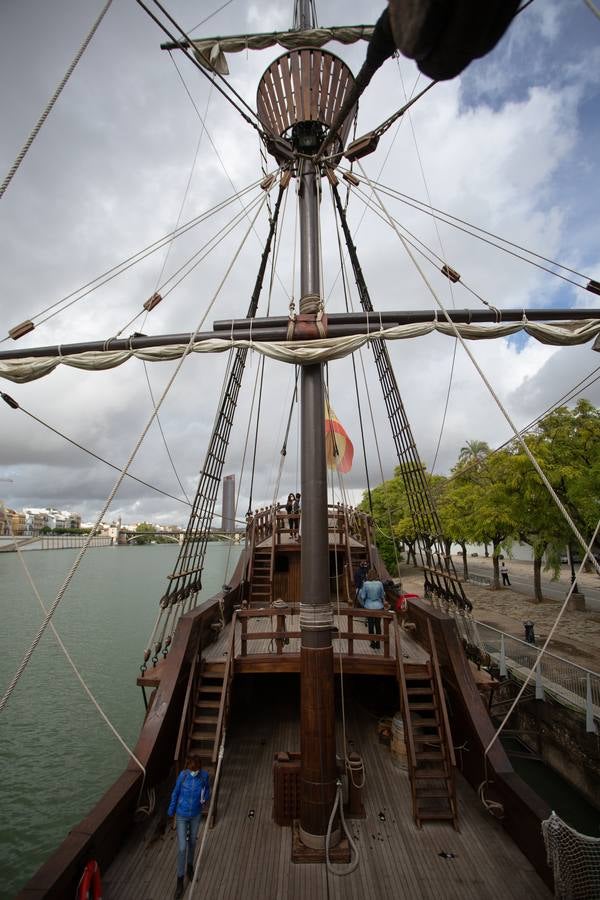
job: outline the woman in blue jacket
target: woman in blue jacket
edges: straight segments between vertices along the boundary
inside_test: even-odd
[[[203,806],[210,800],[210,787],[208,773],[201,768],[201,759],[197,756],[193,755],[187,758],[186,767],[178,776],[171,798],[167,816],[176,816],[176,822],[178,842],[177,885],[174,898],[182,898],[184,890],[184,875],[186,868],[186,854],[188,879],[193,880],[194,868],[193,862]]]
[[[385,593],[383,585],[379,579],[376,570],[372,568],[368,571],[365,581],[359,591],[359,600],[362,606],[368,610],[380,610],[384,608]],[[368,628],[369,634],[373,634],[381,635],[381,619],[378,617],[368,617]],[[380,645],[379,641],[371,641],[370,646],[375,649],[379,649]]]

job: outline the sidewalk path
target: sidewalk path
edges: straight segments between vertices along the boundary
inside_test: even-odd
[[[475,619],[524,640],[524,620],[534,621],[536,642],[538,646],[546,638],[560,608],[558,600],[546,600],[540,604],[510,588],[504,588],[499,590],[467,584],[464,590],[474,607],[473,614]],[[600,612],[566,610],[549,648],[553,653],[600,674]],[[401,566],[403,590],[423,595],[423,576],[415,567]],[[532,574],[532,563],[507,559],[507,567],[516,574],[518,570]],[[598,575],[583,575],[580,587],[584,592],[587,584],[600,583]],[[561,582],[564,588],[564,597],[570,584],[570,572],[561,571]],[[462,558],[454,559],[458,575],[462,574]],[[491,560],[487,560],[489,567],[491,573]]]

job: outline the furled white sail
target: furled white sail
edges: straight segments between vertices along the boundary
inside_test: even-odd
[[[451,324],[434,320],[422,323],[405,324],[364,334],[304,341],[285,341],[271,342],[255,340],[210,339],[195,343],[188,352],[199,353],[225,352],[233,348],[246,347],[278,361],[293,364],[314,364],[342,358],[356,351],[373,339],[398,340],[424,336],[435,332],[452,337],[458,332],[466,340],[496,339],[510,336],[522,331],[539,342],[557,346],[571,346],[587,343],[600,333],[600,321],[596,319],[554,323],[529,322],[525,316],[519,323],[487,325]],[[49,374],[60,364],[86,370],[102,370],[117,367],[133,357],[149,362],[179,359],[188,349],[188,345],[182,343],[177,345],[157,346],[153,348],[98,351],[90,351],[66,356],[28,357],[0,360],[0,377],[19,383],[29,382]]]
[[[369,41],[375,26],[367,25],[320,28],[299,31],[295,30],[223,37],[216,37],[191,41],[197,60],[205,67],[214,70],[223,75],[229,74],[225,53],[230,52],[239,52],[249,49],[264,49],[277,45],[288,50],[308,47],[319,48],[330,41],[335,41],[345,44],[350,44],[360,40]]]

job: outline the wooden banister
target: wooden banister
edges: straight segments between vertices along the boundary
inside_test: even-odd
[[[194,705],[190,706],[190,698],[195,696],[197,683],[197,679],[196,675],[200,658],[200,654],[199,649],[197,649],[190,668],[182,712],[175,751],[174,760],[177,769],[179,770],[179,762],[182,743],[186,740],[189,733],[190,718],[189,711]]]
[[[223,686],[217,722],[215,741],[213,747],[212,760],[213,764],[216,762],[222,734],[227,719],[229,708],[230,692],[231,682],[233,678],[233,661],[235,654],[235,632],[237,621],[237,611],[234,611],[231,622],[231,632],[227,656],[223,678]]]
[[[427,619],[428,636],[430,645],[430,654],[433,665],[433,672],[437,689],[439,706],[441,710],[447,748],[450,762],[452,766],[456,765],[453,743],[448,716],[446,704],[444,700],[444,692],[438,656],[431,624],[431,620]]]

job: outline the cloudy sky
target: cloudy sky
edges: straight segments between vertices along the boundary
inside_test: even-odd
[[[175,288],[147,319],[135,319],[146,299],[242,210],[239,200],[66,309],[53,305],[118,263],[261,178],[262,164],[256,134],[188,61],[159,50],[163,34],[134,0],[116,0],[0,203],[0,338],[19,322],[57,312],[19,343],[22,347],[105,339],[120,332],[168,333],[194,330],[207,314],[205,330],[214,320],[245,316],[267,227],[263,210],[210,311],[209,306],[248,229],[247,217]],[[495,50],[453,81],[437,85],[381,140],[378,152],[364,161],[366,172],[387,187],[464,219],[592,278],[600,279],[600,180],[597,172],[600,141],[600,22],[581,0],[536,0],[515,22]],[[389,347],[422,459],[438,472],[448,473],[465,441],[479,438],[496,447],[510,436],[509,427],[462,349],[451,339],[431,336]],[[103,5],[102,0],[22,0],[0,5],[0,80],[3,84],[0,177],[4,177]],[[173,364],[132,362],[112,371],[85,374],[62,366],[47,378],[25,385],[1,384],[25,410],[117,465],[124,465],[152,412],[151,390],[159,398],[173,371]],[[96,517],[115,480],[115,472],[69,444],[30,417],[0,405],[0,498],[13,507],[48,505],[79,510],[86,521]],[[433,219],[396,199],[384,198],[392,215],[437,255],[446,259],[473,290],[497,307],[599,306],[592,294]],[[130,470],[175,497],[192,496],[207,445],[226,363],[224,356],[187,359],[159,413],[164,439],[154,423]],[[558,350],[526,339],[476,343],[472,350],[518,427],[526,425],[600,364],[590,346]],[[374,306],[383,309],[432,308],[432,301],[397,236],[354,196],[347,209]],[[275,489],[282,441],[292,397],[293,369],[282,364],[266,363],[252,505],[269,502]],[[273,30],[291,25],[292,3],[232,1],[211,17],[220,4],[170,0],[168,10],[194,36]],[[357,135],[377,125],[427,82],[411,60],[388,60],[361,100]],[[360,358],[357,362],[371,483],[381,481],[377,443],[387,478],[396,463],[369,352],[363,358],[374,422],[370,418]],[[331,403],[356,444],[355,464],[344,484],[355,498],[366,485],[351,362],[347,360],[329,367]],[[126,480],[106,517],[185,524],[187,505]],[[290,190],[272,290],[265,289],[261,313],[284,314],[299,282],[292,277],[296,195]],[[243,448],[260,360],[251,354],[226,469],[241,479],[240,512],[249,505],[250,450],[242,473]],[[328,310],[345,309],[336,239],[327,194],[323,202],[323,271]],[[232,84],[252,107],[259,77],[277,53],[263,50],[229,57]],[[384,5],[366,2],[317,4],[320,25],[374,23]],[[425,270],[446,306],[478,308],[480,302],[459,284],[453,287],[426,261]],[[294,410],[279,495],[298,489],[297,406]],[[365,44],[332,48],[357,72],[364,58]],[[600,404],[597,382],[583,395]]]

